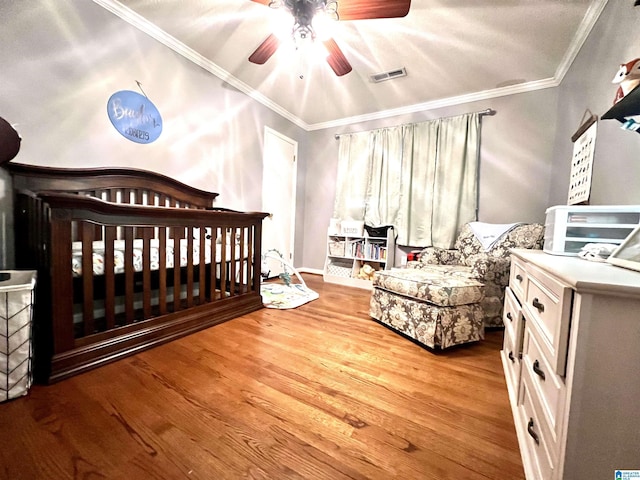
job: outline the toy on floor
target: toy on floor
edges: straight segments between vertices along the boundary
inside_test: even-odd
[[[320,294],[308,288],[305,282],[293,265],[284,259],[281,253],[276,250],[268,250],[262,257],[262,272],[263,280],[260,289],[263,305],[268,308],[281,309],[288,309],[295,308],[318,298]],[[277,276],[283,283],[265,282],[269,276],[267,257],[281,262],[283,272]],[[292,274],[293,274],[299,283],[292,283]]]
[[[360,269],[357,275],[357,278],[371,281],[373,278],[375,271],[375,270],[372,266],[368,264],[364,264]]]
[[[628,62],[620,65],[620,67],[611,83],[618,83],[621,85],[617,90],[614,102],[614,104],[618,102],[636,87],[640,84],[640,58],[636,58]]]

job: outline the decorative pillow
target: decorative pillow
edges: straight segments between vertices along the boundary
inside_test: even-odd
[[[478,254],[483,253],[493,257],[504,258],[509,257],[509,249],[514,248],[537,249],[541,249],[544,241],[544,226],[538,223],[518,225],[497,241],[489,251],[485,251],[480,242],[475,236],[468,223],[464,225],[455,243],[455,248],[460,250],[462,257],[466,258]]]

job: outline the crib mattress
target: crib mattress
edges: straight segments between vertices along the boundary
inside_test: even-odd
[[[94,275],[103,275],[105,263],[105,245],[103,241],[94,241],[92,247],[92,266]],[[123,273],[125,268],[125,240],[115,240],[114,245],[114,273]],[[82,276],[82,242],[72,242],[72,270],[74,277]],[[134,239],[133,244],[133,267],[136,272],[143,271],[143,239]],[[150,239],[150,270],[158,270],[160,265],[159,239]],[[238,259],[243,253],[248,251],[248,246],[232,245],[226,244],[225,260],[228,261],[233,258]],[[165,262],[166,268],[174,268],[174,239],[167,239],[165,249]],[[188,242],[186,238],[179,241],[179,256],[180,266],[185,267],[188,263]],[[200,242],[193,241],[193,265],[198,265],[200,261]],[[206,264],[211,264],[212,240],[206,239],[204,255]],[[215,263],[222,262],[222,245],[215,242]]]

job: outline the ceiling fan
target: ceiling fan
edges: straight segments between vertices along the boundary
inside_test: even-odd
[[[411,0],[251,0],[273,8],[284,8],[290,12],[294,22],[290,33],[296,43],[316,39],[316,32],[313,26],[313,19],[316,14],[323,15],[333,20],[354,20],[403,17],[409,12]],[[331,38],[321,41],[328,52],[326,60],[337,76],[345,75],[351,71],[352,67],[335,41]],[[270,34],[250,56],[249,61],[256,64],[264,64],[276,51],[280,45],[281,41],[276,34]]]

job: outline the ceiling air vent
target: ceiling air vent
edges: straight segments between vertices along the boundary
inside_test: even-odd
[[[406,68],[402,66],[402,68],[374,74],[371,74],[369,77],[371,82],[378,83],[383,81],[390,80],[395,78],[407,76]]]

